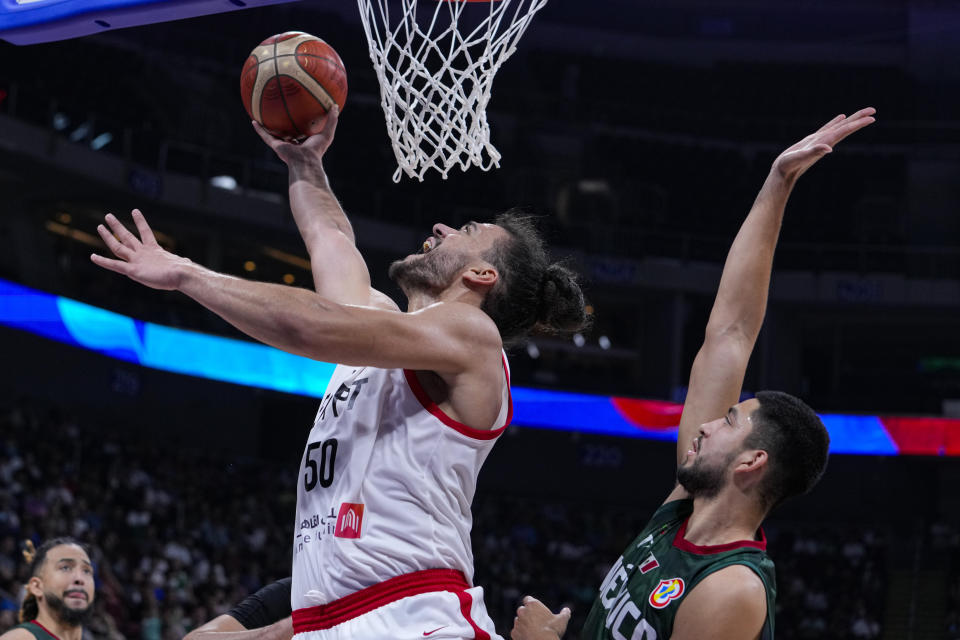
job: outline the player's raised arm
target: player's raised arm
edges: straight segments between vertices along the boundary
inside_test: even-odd
[[[152,288],[181,291],[256,340],[294,354],[345,365],[433,372],[447,387],[445,399],[459,422],[473,428],[489,429],[499,414],[505,379],[502,345],[535,331],[575,332],[586,324],[583,296],[574,274],[557,263],[551,263],[541,240],[529,220],[506,212],[493,224],[471,222],[458,229],[437,223],[422,252],[393,262],[389,273],[408,297],[408,311],[342,303],[304,289],[241,279],[209,270],[161,248],[141,211],[131,213],[138,233],[134,234],[110,213],[97,231],[115,258],[91,255],[92,262]]]
[[[304,289],[241,279],[212,271],[161,248],[143,214],[138,209],[131,212],[139,237],[130,231],[112,213],[106,216],[107,225],[98,226],[100,236],[118,260],[95,255],[90,258],[98,265],[117,272],[151,288],[181,291],[253,338],[284,351],[322,361],[388,368],[407,368],[454,375],[482,366],[485,360],[476,356],[483,351],[494,354],[492,370],[500,374],[500,336],[494,321],[479,308],[479,302],[499,278],[495,269],[489,265],[466,270],[449,294],[450,301],[438,301],[410,313],[346,304]],[[505,233],[491,224],[474,233]]]
[[[294,218],[310,256],[312,270],[316,291],[331,300],[348,304],[376,306],[395,309],[396,305],[386,295],[371,289],[370,275],[366,263],[356,246],[353,228],[331,188],[323,164],[323,158],[334,138],[340,111],[335,105],[328,115],[322,131],[297,144],[276,138],[256,122],[252,123],[257,133],[289,168],[289,199]]]
[[[724,415],[739,399],[746,368],[765,315],[773,257],[787,200],[797,179],[845,137],[873,122],[874,108],[865,108],[848,117],[840,114],[817,131],[788,148],[777,157],[748,215],[744,221],[730,249],[723,270],[715,302],[708,321],[703,344],[694,360],[678,435],[677,460],[680,465],[694,446],[701,424]],[[678,484],[667,500],[685,497],[686,492]]]

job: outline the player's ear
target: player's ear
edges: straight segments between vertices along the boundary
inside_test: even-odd
[[[29,580],[26,585],[26,589],[29,593],[38,598],[43,595],[42,580],[37,576],[32,576]]]
[[[735,463],[733,481],[741,491],[746,492],[755,490],[760,486],[769,462],[769,454],[763,449],[747,449],[740,453]]]
[[[749,454],[747,461],[751,468],[755,468],[758,469],[764,467],[767,463],[769,459],[768,453],[762,449],[755,449],[753,450],[749,450],[745,453]]]
[[[761,473],[765,470],[769,460],[769,455],[764,449],[746,449],[738,455],[735,471],[746,479],[746,475],[759,477]]]
[[[473,289],[484,288],[489,289],[493,287],[499,279],[499,275],[497,271],[492,265],[486,264],[468,268],[465,270],[462,277],[467,287]]]

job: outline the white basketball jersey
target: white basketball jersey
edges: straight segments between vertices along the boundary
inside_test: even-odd
[[[412,371],[340,365],[334,371],[316,417],[300,467],[293,552],[292,606],[294,610],[324,604],[396,576],[426,569],[460,569],[472,585],[473,563],[470,539],[472,520],[471,505],[480,468],[497,438],[509,423],[512,412],[506,356],[501,409],[493,430],[476,430],[449,418],[432,402]]]

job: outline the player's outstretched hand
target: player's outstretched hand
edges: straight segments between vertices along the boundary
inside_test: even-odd
[[[278,156],[286,165],[314,162],[319,161],[332,143],[336,131],[339,114],[339,108],[335,103],[328,114],[320,131],[298,142],[290,142],[276,137],[256,121],[251,121],[256,132],[261,138]]]
[[[90,258],[94,264],[127,276],[135,281],[155,289],[172,290],[178,287],[183,266],[191,262],[187,259],[168,252],[158,244],[152,231],[143,215],[138,209],[133,209],[132,217],[139,234],[139,238],[131,232],[112,214],[107,214],[105,220],[109,228],[102,224],[97,227],[98,233],[104,242],[117,259],[107,258],[93,253]]]
[[[814,133],[807,136],[784,151],[773,163],[773,169],[785,178],[796,179],[826,154],[831,152],[835,145],[851,134],[867,126],[875,121],[873,116],[876,112],[875,108],[870,107],[859,110],[849,117],[842,114],[835,117]]]
[[[524,596],[522,605],[518,609],[510,636],[512,640],[556,640],[563,637],[570,619],[571,613],[570,609],[565,607],[558,614],[554,614],[542,603],[531,596]]]

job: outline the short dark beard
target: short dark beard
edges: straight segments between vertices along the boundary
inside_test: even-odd
[[[452,256],[444,254],[433,254],[428,252],[412,260],[408,259],[395,261],[389,267],[388,276],[406,292],[417,291],[425,291],[429,293],[437,294],[447,288],[451,283],[453,277],[466,266],[467,262],[466,258],[462,256]]]
[[[699,457],[695,459],[693,463],[687,466],[680,466],[677,470],[677,481],[691,496],[710,499],[717,496],[725,484],[725,476],[729,466],[736,454],[735,453],[728,456],[722,465],[708,467],[703,464],[703,459]]]
[[[51,592],[44,592],[44,599],[54,616],[59,620],[61,624],[72,627],[80,626],[87,622],[92,613],[92,602],[88,602],[87,607],[80,609],[72,608],[66,605],[65,601]]]

